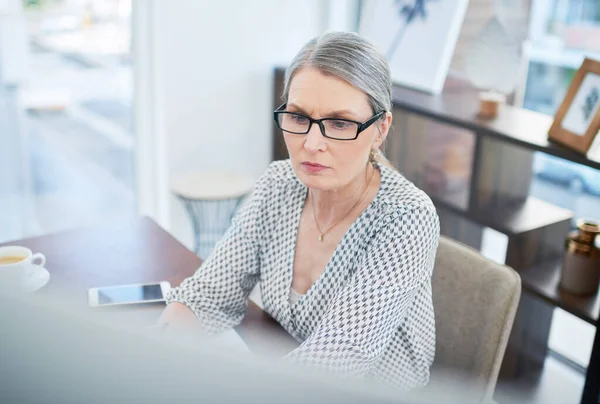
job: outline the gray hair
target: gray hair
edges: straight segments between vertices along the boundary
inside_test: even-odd
[[[392,87],[389,67],[385,58],[377,48],[365,38],[356,33],[348,32],[330,32],[311,40],[305,44],[292,61],[286,71],[282,99],[287,104],[290,83],[295,73],[300,69],[306,66],[311,66],[316,68],[324,74],[334,76],[347,82],[367,95],[369,103],[375,114],[383,110],[392,111]]]
[[[392,111],[392,84],[389,66],[383,54],[368,40],[356,33],[348,32],[330,32],[311,40],[303,46],[286,70],[282,98],[284,103],[288,102],[289,87],[294,74],[300,69],[307,66],[315,67],[324,74],[344,80],[367,95],[373,114],[383,111]],[[378,156],[372,157],[372,161],[378,162],[388,166],[394,168],[384,155],[380,147]]]

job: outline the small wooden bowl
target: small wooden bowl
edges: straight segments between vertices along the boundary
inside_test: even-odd
[[[497,92],[493,92],[481,92],[479,95],[480,104],[479,105],[479,116],[488,119],[495,118],[498,114],[501,104],[505,103],[505,96],[502,94]]]

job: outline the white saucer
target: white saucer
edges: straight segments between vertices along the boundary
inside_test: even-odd
[[[44,268],[40,266],[35,266],[35,269],[33,269],[27,274],[27,278],[22,288],[27,292],[33,292],[45,286],[49,282],[50,276],[49,272]]]

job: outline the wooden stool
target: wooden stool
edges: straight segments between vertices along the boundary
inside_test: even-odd
[[[201,258],[206,259],[216,244],[226,232],[237,209],[244,198],[252,191],[254,184],[254,178],[245,174],[229,172],[188,172],[176,178],[171,189],[183,203],[191,219],[194,232],[194,250]]]

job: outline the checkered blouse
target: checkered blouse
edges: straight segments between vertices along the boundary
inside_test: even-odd
[[[289,304],[297,230],[308,189],[296,177],[289,161],[273,162],[257,183],[253,196],[236,216],[229,230],[195,274],[169,293],[166,302],[180,301],[193,311],[209,333],[217,333],[238,325],[244,317],[249,293],[258,281],[260,285],[264,307],[301,345],[286,356],[289,360],[346,375],[364,377],[405,388],[419,387],[427,383],[435,349],[435,326],[431,292],[431,278],[439,236],[439,220],[432,202],[426,195],[397,172],[383,165],[378,166],[381,173],[381,186],[375,198],[347,231],[319,279],[296,303]]]

